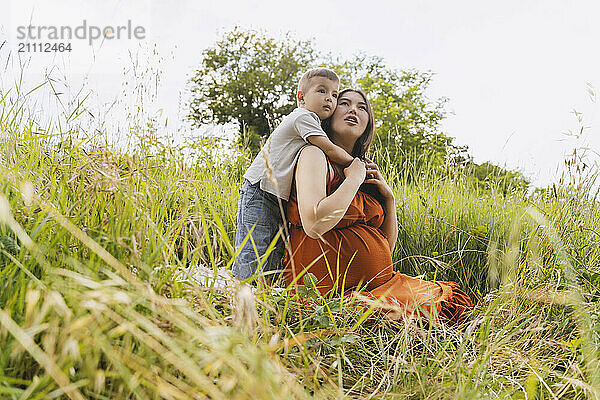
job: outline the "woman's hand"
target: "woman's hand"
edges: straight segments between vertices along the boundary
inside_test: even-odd
[[[394,200],[394,195],[391,189],[385,181],[383,177],[376,164],[369,159],[365,157],[366,163],[366,178],[364,183],[374,184],[377,188],[383,197],[387,200]]]
[[[351,164],[343,170],[344,174],[346,178],[355,179],[358,185],[362,184],[365,179],[367,170],[365,162],[364,162],[358,158],[354,158]]]

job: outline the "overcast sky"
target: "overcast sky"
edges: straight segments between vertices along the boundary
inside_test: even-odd
[[[538,186],[551,183],[564,155],[575,146],[588,146],[593,150],[600,149],[598,130],[598,105],[589,91],[600,87],[600,53],[597,49],[600,36],[600,1],[517,0],[491,1],[473,0],[451,1],[308,1],[298,2],[268,1],[110,1],[54,1],[8,0],[8,11],[0,15],[0,44],[5,38],[8,42],[0,51],[3,66],[1,84],[10,87],[15,63],[27,63],[25,79],[32,86],[48,71],[63,77],[66,96],[76,97],[83,84],[92,94],[86,104],[110,110],[105,114],[118,119],[123,107],[111,109],[105,105],[122,98],[123,82],[131,78],[131,54],[137,55],[143,68],[162,70],[159,88],[148,107],[149,114],[161,110],[160,116],[170,130],[175,131],[185,103],[182,99],[186,81],[199,62],[201,51],[215,42],[220,33],[238,25],[249,28],[264,28],[275,36],[291,30],[298,39],[313,39],[319,49],[347,56],[359,51],[383,57],[391,67],[430,70],[436,74],[430,93],[432,97],[446,96],[450,99],[449,108],[453,113],[444,123],[444,132],[456,138],[457,144],[468,145],[477,162],[490,161],[524,171]],[[89,44],[87,40],[73,39],[71,52],[62,54],[16,53],[20,40],[17,36],[18,26],[80,26],[84,22],[98,27],[126,25],[128,21],[145,29],[145,40],[123,38]],[[582,112],[585,135],[578,139],[565,136],[566,132],[580,129],[572,110]],[[153,55],[154,43],[158,54]]]

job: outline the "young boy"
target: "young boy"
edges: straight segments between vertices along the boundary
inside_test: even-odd
[[[308,142],[322,149],[333,162],[346,166],[354,160],[345,150],[331,142],[321,127],[321,121],[331,116],[336,108],[339,88],[339,79],[335,72],[325,68],[318,68],[307,71],[299,81],[297,95],[298,108],[284,118],[279,126],[273,131],[265,144],[245,174],[239,196],[235,245],[237,250],[253,227],[251,236],[240,251],[233,269],[233,274],[242,281],[255,274],[258,262],[253,240],[259,257],[263,257],[268,247],[283,224],[278,198],[282,200],[284,209],[290,194],[296,161],[301,150]],[[274,274],[279,268],[285,247],[281,237],[266,261],[262,266],[262,270]]]

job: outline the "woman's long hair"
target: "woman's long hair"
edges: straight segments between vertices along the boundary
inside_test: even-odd
[[[367,152],[373,140],[375,131],[375,124],[374,117],[371,105],[365,93],[360,89],[347,88],[341,91],[338,95],[338,99],[348,92],[355,92],[361,95],[365,101],[369,118],[367,125],[364,132],[357,140],[352,151],[352,156],[364,160]],[[332,138],[332,133],[331,124],[332,116],[322,122],[322,127],[330,139]]]
[[[375,123],[374,116],[371,105],[365,93],[359,89],[348,88],[341,91],[338,96],[339,100],[345,92],[355,92],[361,95],[366,104],[369,117],[367,125],[364,132],[357,140],[352,151],[352,156],[364,160],[367,152],[373,140],[375,132]],[[360,186],[359,190],[372,196],[383,206],[385,204],[385,200],[373,184],[363,184]],[[331,122],[332,118],[331,117],[322,122],[322,127],[331,140],[333,131],[331,128]]]

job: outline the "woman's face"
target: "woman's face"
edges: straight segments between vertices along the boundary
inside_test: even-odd
[[[336,108],[331,121],[331,129],[338,135],[342,137],[350,136],[357,139],[363,134],[369,121],[369,114],[367,110],[367,105],[365,99],[358,93],[353,91],[349,91],[342,94],[338,99]]]

